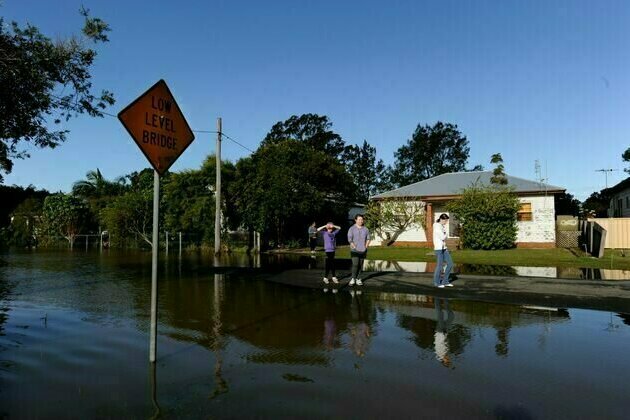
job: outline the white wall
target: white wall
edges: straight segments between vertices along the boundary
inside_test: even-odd
[[[555,243],[556,238],[555,231],[555,215],[554,196],[551,194],[547,196],[518,197],[521,203],[531,203],[532,207],[532,221],[523,221],[517,222],[518,229],[517,236],[517,242]]]
[[[399,235],[396,241],[422,242],[427,242],[426,234],[424,229],[421,225],[417,224],[412,224],[406,231]],[[377,236],[375,232],[371,232],[373,237],[372,245],[379,245],[383,244],[383,238]],[[413,203],[417,205],[417,202],[409,202],[410,204]]]
[[[531,203],[532,207],[532,221],[517,222],[517,242],[551,243],[555,243],[556,239],[555,230],[555,215],[554,196],[551,194],[544,196],[518,197],[522,203]],[[414,225],[399,236],[397,241],[412,242],[427,242],[426,232],[423,227],[418,225]],[[441,207],[435,205],[434,210],[434,217],[446,211]],[[382,243],[382,238],[377,237],[374,233],[374,240],[373,245],[378,245]]]

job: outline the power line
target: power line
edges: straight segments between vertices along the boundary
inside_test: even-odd
[[[238,141],[229,136],[223,132],[222,131],[221,135],[239,146],[243,148],[251,153],[255,153],[255,151],[244,145]],[[196,133],[211,134],[217,134],[218,132],[219,131],[205,130],[190,130]],[[103,114],[111,117],[118,118],[118,116],[104,111],[98,111]]]
[[[252,153],[256,153],[253,150],[242,144],[224,133],[220,133],[223,134],[221,135],[227,138],[236,144],[247,150]]]

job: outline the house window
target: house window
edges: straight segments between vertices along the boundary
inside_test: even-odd
[[[517,220],[520,221],[531,221],[533,220],[532,209],[531,203],[521,203],[521,206],[517,213]]]

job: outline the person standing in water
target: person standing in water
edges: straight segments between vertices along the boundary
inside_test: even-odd
[[[351,247],[352,269],[352,276],[349,285],[352,286],[356,285],[361,286],[362,282],[360,276],[362,272],[363,264],[371,240],[368,228],[364,226],[364,216],[360,214],[355,216],[355,223],[348,231],[348,241]]]
[[[450,275],[453,265],[453,261],[448,250],[446,245],[447,233],[446,225],[450,217],[446,214],[441,214],[437,220],[433,225],[433,240],[435,255],[436,253],[437,265],[434,274],[434,285],[440,288],[449,287],[453,287],[449,280],[450,280]],[[444,273],[443,279],[441,279],[442,271],[444,263],[446,263],[446,269]]]
[[[317,231],[320,232],[324,240],[324,249],[326,254],[325,267],[325,275],[322,281],[327,285],[329,282],[328,277],[331,273],[333,283],[338,285],[338,280],[336,276],[335,263],[336,237],[340,230],[340,227],[335,225],[331,222],[330,222],[325,225],[318,228]]]

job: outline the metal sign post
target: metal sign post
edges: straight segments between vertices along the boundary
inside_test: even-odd
[[[159,247],[158,229],[159,225],[159,200],[160,178],[158,172],[154,170],[154,183],[153,206],[153,220],[152,243],[152,271],[151,294],[151,309],[150,342],[150,353],[149,358],[152,363],[156,362],[157,332],[157,270]]]
[[[192,131],[164,80],[160,80],[118,114],[118,118],[153,167],[154,171],[153,220],[152,245],[151,309],[149,359],[153,364],[156,360],[157,320],[157,267],[159,248],[158,228],[159,224],[159,200],[160,176],[164,174],[192,142],[194,138]]]

